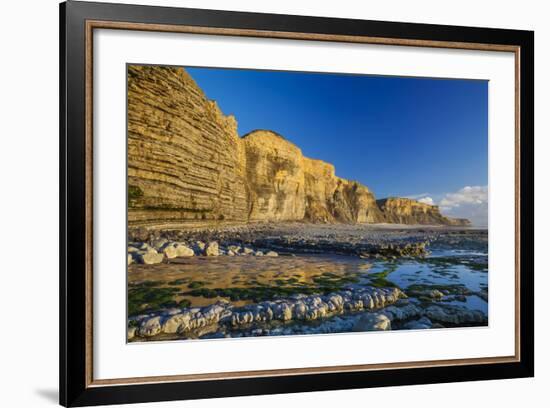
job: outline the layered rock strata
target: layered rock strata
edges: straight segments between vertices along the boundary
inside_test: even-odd
[[[376,203],[375,197],[366,186],[336,176],[334,165],[305,157],[299,148],[273,131],[258,130],[243,136],[245,148],[250,211],[249,216],[250,221],[299,221],[322,222],[375,223],[384,221],[384,217]]]
[[[422,203],[412,199],[406,198],[401,198],[392,197],[383,199],[377,201],[378,206],[384,214],[387,223],[406,224],[441,225],[465,226],[470,225],[469,220],[463,219],[453,219],[442,215],[439,210],[438,206]]]
[[[314,222],[380,223],[385,221],[384,216],[378,207],[374,196],[367,187],[357,182],[340,178],[335,175],[335,169],[333,165],[319,160],[304,158],[306,197],[306,206],[305,219]]]
[[[214,101],[209,101],[185,70],[171,67],[143,66],[128,66],[128,224],[159,225],[186,222],[208,222],[225,220],[248,221],[248,199],[246,189],[245,153],[243,144],[237,132],[236,120],[231,116],[224,116]]]
[[[170,227],[258,221],[303,221],[317,223],[382,223],[467,225],[466,220],[452,220],[440,214],[438,208],[407,199],[385,199],[377,202],[372,192],[363,184],[337,177],[333,164],[305,157],[300,149],[277,133],[266,130],[257,130],[241,138],[237,132],[237,123],[234,117],[224,115],[215,102],[209,100],[184,68],[155,66],[132,66],[128,66],[128,225],[133,226]]]
[[[305,194],[303,156],[299,148],[274,132],[259,130],[243,136],[246,155],[247,182],[249,193],[249,220],[254,221],[267,221],[300,220],[304,218],[305,210]]]

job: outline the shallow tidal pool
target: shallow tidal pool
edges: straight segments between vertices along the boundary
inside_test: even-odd
[[[442,250],[433,252],[429,257],[422,259],[404,259],[389,261],[373,260],[350,256],[328,255],[304,255],[269,257],[235,256],[178,258],[166,263],[155,265],[130,265],[128,271],[128,315],[132,316],[144,313],[152,313],[172,307],[200,307],[209,305],[223,299],[236,306],[241,306],[268,300],[284,299],[299,294],[326,294],[345,289],[352,289],[366,286],[385,287],[399,287],[412,298],[417,298],[421,302],[444,302],[450,305],[461,305],[473,310],[479,310],[487,314],[487,297],[478,294],[487,293],[488,277],[486,252]],[[443,297],[428,297],[425,292],[436,289]]]

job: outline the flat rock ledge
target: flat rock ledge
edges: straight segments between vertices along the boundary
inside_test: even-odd
[[[207,307],[183,309],[171,309],[158,314],[151,314],[136,316],[130,319],[131,324],[128,330],[128,340],[138,341],[164,334],[169,335],[177,335],[183,338],[196,338],[205,333],[215,332],[223,325],[226,333],[235,330],[251,331],[249,333],[274,334],[267,331],[254,329],[255,325],[264,325],[268,323],[305,323],[324,320],[339,315],[356,315],[345,331],[370,331],[400,329],[420,329],[439,328],[455,325],[481,325],[487,323],[487,317],[483,312],[459,306],[441,304],[424,307],[414,301],[410,301],[399,288],[379,288],[369,287],[358,290],[346,290],[320,296],[312,296],[298,295],[291,298],[265,302],[241,307],[235,307],[229,303],[221,301]],[[327,332],[340,331],[327,328]],[[288,328],[290,334],[293,328]]]
[[[184,335],[194,331],[202,331],[205,327],[213,325],[224,325],[234,328],[260,322],[278,321],[282,322],[299,321],[310,321],[320,319],[347,312],[354,312],[379,309],[392,304],[406,296],[399,288],[379,288],[369,287],[358,290],[346,290],[326,295],[313,296],[298,295],[291,298],[272,301],[267,301],[241,307],[235,307],[228,302],[220,302],[201,308],[177,309],[171,309],[159,314],[140,315],[130,319],[133,323],[128,332],[128,340],[137,337],[152,337],[163,333]]]
[[[388,260],[400,258],[424,258],[430,254],[428,248],[430,243],[430,239],[419,241],[404,240],[401,242],[376,242],[376,240],[364,241],[359,241],[348,238],[333,238],[329,239],[325,238],[301,236],[294,236],[290,237],[275,237],[254,239],[254,246],[267,247],[283,253],[306,254],[333,254],[357,256],[367,259],[384,259]]]
[[[353,325],[352,331],[370,331],[377,330],[382,331],[396,329],[403,329],[414,330],[436,328],[442,328],[450,326],[469,325],[482,325],[487,323],[487,316],[482,311],[476,310],[471,310],[461,306],[441,305],[431,305],[425,308],[413,303],[409,303],[400,307],[394,305],[387,307],[380,311],[366,314],[357,320]],[[395,327],[391,326],[395,323]]]

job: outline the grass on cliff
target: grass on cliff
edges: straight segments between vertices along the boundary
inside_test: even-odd
[[[137,201],[141,198],[142,198],[144,194],[141,188],[137,186],[132,185],[128,185],[128,206],[131,207],[135,206]]]
[[[131,200],[139,199],[139,198],[143,197],[144,194],[140,187],[132,185],[128,185],[128,199]]]

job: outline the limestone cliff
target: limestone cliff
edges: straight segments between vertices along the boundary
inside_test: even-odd
[[[246,162],[247,180],[249,192],[249,217],[250,221],[289,220],[303,220],[305,212],[305,200],[303,158],[301,150],[278,134],[270,131],[257,130],[243,137],[246,155]]]
[[[249,220],[254,221],[293,220],[306,220],[312,222],[324,222],[371,223],[384,221],[384,217],[377,205],[373,194],[364,186],[356,182],[346,180],[336,176],[334,166],[325,162],[304,157],[299,148],[277,133],[264,130],[258,130],[243,136],[246,154],[247,181],[249,192],[250,207]]]
[[[246,221],[248,217],[248,200],[246,190],[245,154],[243,145],[237,131],[235,119],[231,116],[223,116],[215,102],[209,101],[185,70],[171,67],[129,66],[128,71],[128,185],[129,207],[128,224],[152,225],[220,220]]]
[[[335,166],[319,160],[304,158],[304,167],[306,191],[306,208],[305,219],[314,222],[339,222],[362,223],[375,223],[384,222],[384,217],[378,207],[374,196],[367,187],[357,182],[347,180],[335,176]]]
[[[210,225],[223,222],[274,221],[300,221],[330,223],[382,223],[466,225],[464,220],[452,220],[441,215],[437,208],[406,199],[389,199],[376,201],[372,192],[363,184],[337,177],[333,164],[305,157],[300,149],[277,133],[266,130],[257,130],[241,138],[237,132],[237,122],[233,116],[225,116],[214,101],[210,101],[190,76],[183,68],[148,66],[128,66],[128,222],[130,226],[176,227],[186,225]]]
[[[446,217],[448,221],[448,224],[445,225],[456,226],[471,226],[471,221],[465,218],[454,218]]]
[[[378,205],[386,218],[386,222],[402,224],[442,225],[446,225],[461,226],[470,225],[470,221],[463,219],[454,219],[443,216],[440,212],[438,206],[421,203],[415,200],[407,198],[399,198],[392,197],[383,199],[377,201]]]

